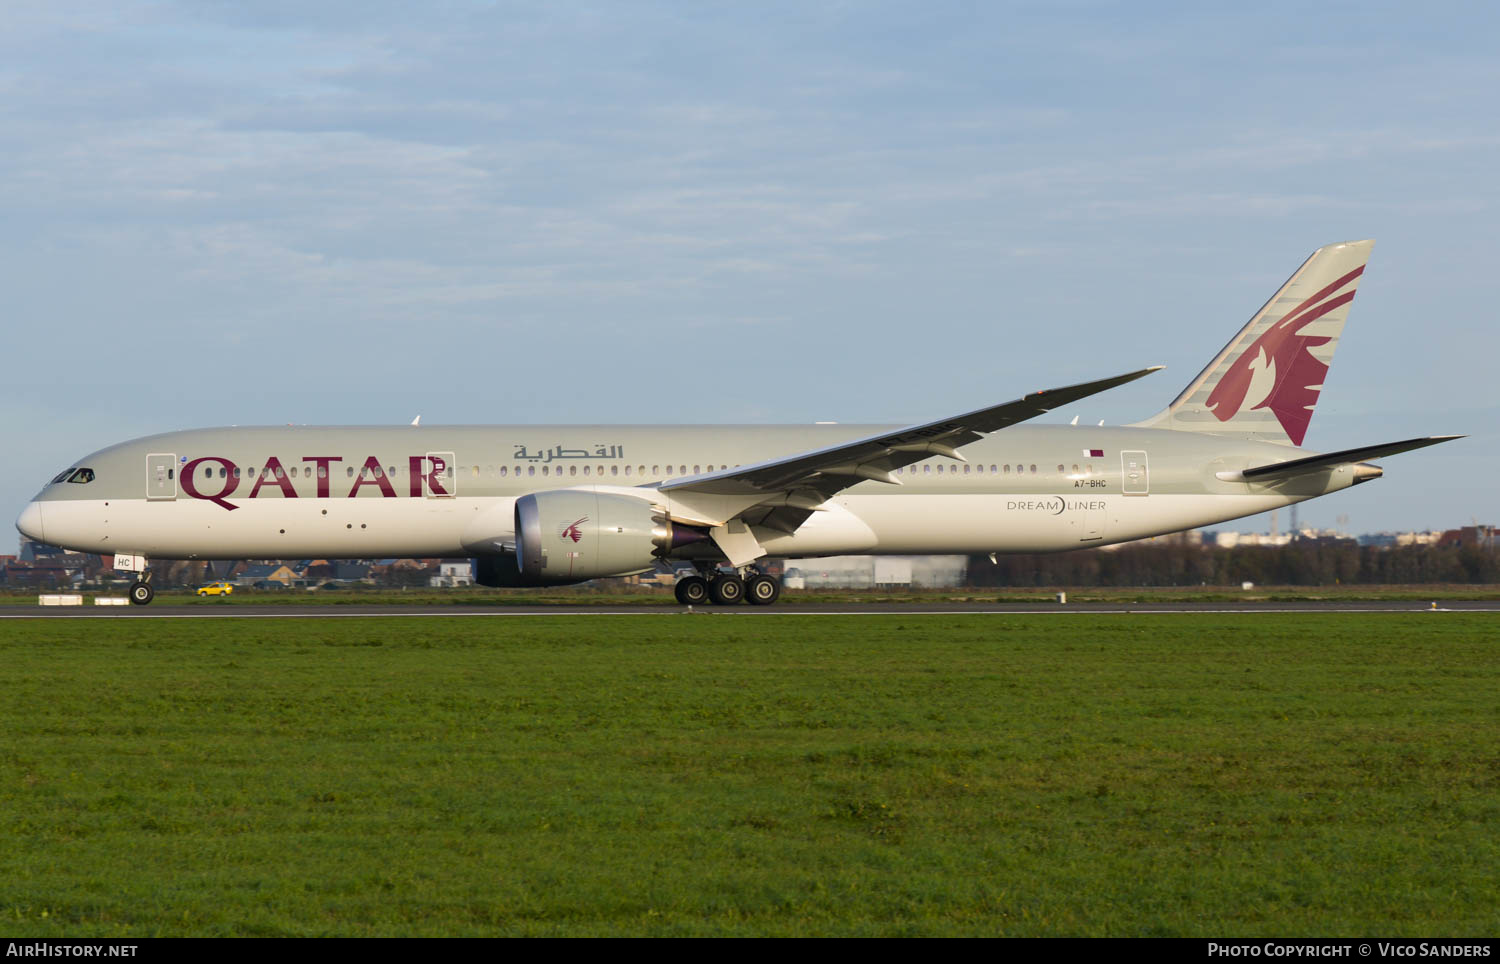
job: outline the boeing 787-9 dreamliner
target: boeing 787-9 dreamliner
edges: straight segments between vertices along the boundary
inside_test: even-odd
[[[29,503],[16,524],[26,537],[70,549],[114,555],[116,569],[138,574],[129,595],[139,605],[152,600],[149,559],[436,556],[476,558],[476,580],[487,586],[557,585],[646,571],[675,560],[698,570],[675,584],[679,602],[771,604],[781,585],[757,564],[765,558],[854,554],[1035,553],[1100,546],[1212,524],[1292,504],[1376,479],[1383,471],[1368,461],[1458,437],[1427,437],[1320,453],[1300,449],[1373,243],[1359,240],[1318,249],[1164,410],[1142,422],[1116,428],[1021,424],[1037,416],[1158,370],[1146,368],[911,426],[541,426],[231,427],[172,432],[129,441],[90,454],[59,474]]]

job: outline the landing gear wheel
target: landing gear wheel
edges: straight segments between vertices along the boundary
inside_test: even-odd
[[[149,583],[141,582],[136,582],[131,585],[128,595],[131,603],[137,605],[147,605],[154,599],[154,591]]]
[[[718,605],[736,605],[743,601],[745,594],[745,583],[736,575],[720,575],[709,584],[709,595],[712,602]]]
[[[752,577],[746,582],[745,589],[746,600],[749,604],[764,606],[773,604],[778,600],[781,590],[781,585],[778,579],[768,575],[760,574]]]
[[[699,576],[688,576],[678,580],[674,588],[674,593],[678,602],[684,605],[702,604],[709,599],[709,589],[707,581]]]

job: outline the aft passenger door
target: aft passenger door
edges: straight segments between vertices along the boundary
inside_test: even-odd
[[[158,453],[147,455],[147,463],[146,496],[148,500],[174,500],[177,493],[176,471],[178,463],[175,454]]]

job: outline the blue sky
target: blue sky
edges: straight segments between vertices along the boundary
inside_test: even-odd
[[[1495,522],[1497,389],[1495,176],[1500,167],[1498,13],[1477,4],[810,3],[693,4],[8,2],[0,12],[0,262],[9,400],[0,506],[12,519],[42,482],[89,451],[129,437],[208,424],[479,422],[911,422],[1154,363],[1169,370],[1061,413],[1118,424],[1149,415],[1169,401],[1313,248],[1338,239],[1378,239],[1306,444],[1324,450],[1426,434],[1471,433],[1470,440],[1386,460],[1381,482],[1302,506],[1303,522],[1366,531]]]

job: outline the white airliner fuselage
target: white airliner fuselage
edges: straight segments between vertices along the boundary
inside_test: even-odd
[[[28,508],[20,527],[35,539],[84,551],[188,559],[303,557],[465,556],[495,552],[495,543],[513,544],[515,501],[526,494],[579,488],[653,498],[672,515],[672,495],[653,488],[665,480],[689,478],[901,427],[824,425],[815,427],[665,426],[239,428],[184,431],[135,440],[95,453],[78,464],[93,471],[92,482],[50,484]],[[1050,552],[1131,540],[1261,512],[1353,485],[1359,475],[1350,464],[1275,485],[1222,480],[1218,475],[1286,458],[1288,449],[1273,443],[1237,442],[1227,451],[1224,439],[1159,430],[1063,426],[1019,426],[964,448],[964,463],[937,455],[897,470],[899,485],[863,480],[829,499],[792,533],[767,531],[758,540],[770,556],[809,556],[854,553]]]
[[[486,585],[547,585],[642,571],[672,560],[687,560],[703,573],[678,582],[680,601],[772,602],[780,587],[756,565],[767,556],[1060,551],[1127,541],[1237,518],[1323,495],[1381,475],[1365,460],[1433,444],[1442,436],[1319,454],[1299,449],[1370,249],[1369,241],[1320,248],[1165,411],[1138,425],[1112,428],[1020,423],[1156,370],[1150,368],[911,426],[471,426],[223,428],[175,432],[131,441],[93,453],[56,477],[24,511],[17,525],[28,537],[67,548],[115,555],[118,567],[142,572],[147,558],[194,559],[322,557],[472,556]],[[131,591],[135,602],[151,600],[148,574]]]

